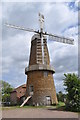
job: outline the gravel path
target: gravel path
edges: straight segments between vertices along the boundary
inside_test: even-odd
[[[2,113],[2,118],[78,118],[78,114],[73,112],[60,111],[52,110],[45,109],[39,108],[19,108],[21,109],[17,108],[15,109],[11,109],[3,110]]]

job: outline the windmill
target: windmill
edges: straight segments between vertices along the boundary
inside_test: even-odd
[[[55,104],[53,103],[57,104],[58,102],[57,100],[55,87],[53,77],[53,73],[55,73],[55,71],[50,65],[50,61],[49,54],[47,46],[47,40],[46,36],[48,36],[50,40],[57,42],[66,43],[64,44],[69,44],[73,45],[74,40],[70,38],[67,38],[53,34],[49,34],[49,33],[43,31],[44,25],[44,17],[40,12],[39,15],[39,20],[40,26],[40,30],[36,31],[37,30],[29,29],[30,28],[27,29],[23,27],[18,26],[6,23],[4,24],[8,27],[16,29],[25,31],[37,33],[33,35],[31,41],[31,49],[30,53],[29,66],[25,68],[25,74],[27,75],[26,94],[26,99],[22,105],[22,106],[27,102],[29,103],[27,104],[34,105],[32,104],[38,105],[36,104],[41,105],[46,105]]]

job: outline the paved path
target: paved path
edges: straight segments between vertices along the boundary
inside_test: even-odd
[[[2,117],[5,118],[78,118],[78,114],[73,112],[69,112],[61,111],[51,110],[39,108],[15,108],[17,109],[13,109],[3,110],[2,113]]]

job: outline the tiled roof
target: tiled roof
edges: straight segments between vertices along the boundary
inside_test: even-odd
[[[26,84],[24,84],[14,89],[11,93],[16,92],[17,93],[17,97],[20,98],[20,97],[25,96],[26,90]]]

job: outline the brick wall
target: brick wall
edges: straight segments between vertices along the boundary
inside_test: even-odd
[[[15,105],[16,104],[20,104],[21,102],[21,97],[25,96],[26,92],[26,84],[22,85],[16,88],[11,92],[10,97],[11,104]]]
[[[16,106],[17,102],[17,92],[15,91],[16,92],[12,92],[10,95],[10,100],[12,105],[15,104]]]
[[[33,93],[32,100],[33,98],[33,103],[37,104],[37,103],[41,104],[39,103],[46,104],[46,96],[50,96],[51,98],[51,102],[52,104],[56,103],[57,104],[56,92],[54,83],[53,78],[53,76],[51,72],[45,71],[32,71],[34,72],[30,72],[28,73],[27,84],[27,96],[29,96],[29,86],[31,86],[32,85],[34,90]],[[44,72],[48,72],[48,76],[44,76]]]

